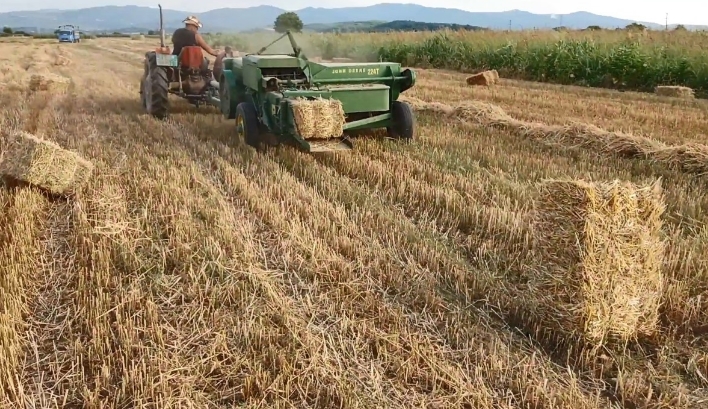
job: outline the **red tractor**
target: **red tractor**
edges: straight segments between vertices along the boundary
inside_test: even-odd
[[[169,47],[165,46],[162,12],[160,5],[160,24],[161,46],[145,54],[144,67],[144,72],[140,85],[140,92],[143,107],[148,114],[160,119],[166,118],[169,110],[168,94],[173,94],[185,99],[197,107],[208,102],[211,97],[219,97],[219,83],[214,79],[217,78],[209,67],[209,61],[204,55],[202,48],[198,46],[183,47],[179,55],[173,55]],[[229,47],[225,47],[226,55],[231,57],[232,53]],[[220,71],[215,74],[220,75]]]

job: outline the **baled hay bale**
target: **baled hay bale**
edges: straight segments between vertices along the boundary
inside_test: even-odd
[[[34,74],[30,77],[29,86],[30,91],[64,91],[68,88],[70,81],[68,78],[52,74]]]
[[[145,40],[145,36],[141,34],[137,35],[131,35],[131,40]]]
[[[495,84],[496,82],[495,74],[491,71],[484,71],[480,73],[471,76],[466,79],[466,84],[474,86],[487,86]]]
[[[534,312],[544,323],[544,328],[551,333],[579,336],[599,347],[609,340],[627,341],[639,335],[651,335],[656,331],[660,304],[665,282],[661,271],[665,244],[661,239],[662,217],[665,208],[660,182],[644,186],[637,186],[627,182],[592,183],[583,181],[547,181],[541,185],[534,215],[534,239],[540,267],[530,277],[531,298],[539,304]]]
[[[341,101],[334,99],[329,99],[319,98],[311,100],[303,98],[298,98],[291,101],[294,118],[299,134],[305,139],[325,139],[342,136],[343,132],[343,127],[345,123],[345,115]]]
[[[93,169],[93,164],[75,153],[63,149],[53,142],[41,139],[31,134],[23,132],[11,134],[7,139],[0,164],[0,175],[11,180],[17,180],[38,187],[56,195],[66,195],[87,181]]]
[[[672,97],[692,99],[694,98],[694,90],[688,87],[680,86],[657,86],[655,89],[655,94],[662,96],[667,96]]]

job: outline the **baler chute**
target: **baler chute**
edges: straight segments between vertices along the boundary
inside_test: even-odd
[[[249,145],[291,143],[308,152],[330,151],[353,148],[348,131],[379,128],[387,128],[389,135],[395,138],[410,139],[414,137],[414,115],[408,105],[397,100],[400,94],[415,85],[415,73],[409,69],[402,70],[401,64],[386,62],[358,63],[316,63],[308,60],[302,53],[291,33],[287,32],[276,41],[288,35],[293,49],[293,54],[265,54],[266,46],[257,53],[224,60],[224,69],[219,81],[219,97],[212,97],[210,102],[220,107],[224,116],[237,121],[237,131]],[[323,130],[319,135],[315,130]]]

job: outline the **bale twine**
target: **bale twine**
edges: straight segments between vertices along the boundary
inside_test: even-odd
[[[345,115],[341,101],[334,99],[329,99],[319,98],[311,100],[303,98],[297,98],[290,101],[296,126],[301,137],[305,139],[327,139],[343,135],[343,127],[345,123]]]
[[[87,181],[93,169],[93,164],[75,153],[66,150],[51,141],[44,140],[26,132],[17,132],[7,137],[4,146],[4,150],[0,162],[0,174],[6,180],[23,182],[37,187],[55,195],[66,195],[71,193],[78,187]]]
[[[145,40],[145,36],[141,34],[137,34],[136,36],[135,34],[130,36],[131,40]]]
[[[471,76],[466,79],[466,84],[474,86],[487,86],[492,85],[497,83],[499,77],[496,69],[491,71],[485,71],[475,74]]]
[[[665,282],[661,269],[665,244],[661,239],[662,215],[665,208],[660,182],[644,186],[637,186],[627,182],[592,183],[583,181],[554,181],[541,183],[535,209],[533,234],[538,267],[529,276],[531,293],[528,297],[535,305],[534,313],[549,336],[565,335],[584,340],[599,347],[610,341],[627,341],[641,335],[650,335],[657,331],[659,309]]]
[[[70,82],[68,78],[52,74],[34,74],[30,77],[29,86],[29,91],[43,91],[62,92],[67,90]]]
[[[662,96],[676,97],[678,98],[695,99],[694,90],[688,87],[680,86],[657,86],[655,89],[655,94]]]

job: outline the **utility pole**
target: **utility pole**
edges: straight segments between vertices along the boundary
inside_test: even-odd
[[[512,29],[512,21],[510,18],[509,23],[509,31],[513,30]]]
[[[667,32],[668,30],[668,13],[666,13],[665,22],[665,28]]]

